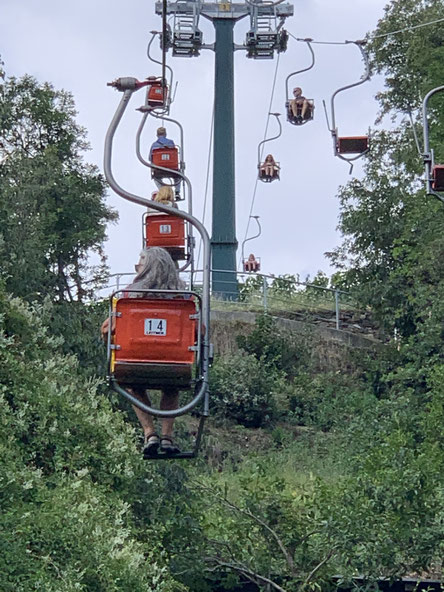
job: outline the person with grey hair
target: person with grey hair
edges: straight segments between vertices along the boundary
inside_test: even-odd
[[[185,286],[180,278],[175,264],[166,250],[159,247],[152,247],[141,250],[139,262],[134,266],[137,274],[133,282],[125,288],[129,291],[126,297],[135,298],[143,298],[145,293],[136,291],[149,289],[160,290],[183,290]],[[134,410],[144,431],[144,455],[149,456],[156,455],[159,449],[164,454],[174,454],[181,452],[172,439],[174,418],[163,418],[161,423],[162,431],[160,438],[156,431],[153,417],[138,407],[133,405]],[[179,390],[174,387],[165,387],[162,391],[160,410],[172,410],[178,408]],[[135,397],[145,404],[151,405],[150,399],[147,392],[147,388],[142,385],[137,385],[129,389]],[[109,319],[105,319],[101,329],[102,337],[106,340],[109,329]]]

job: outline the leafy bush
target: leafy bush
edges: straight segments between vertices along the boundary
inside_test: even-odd
[[[271,370],[282,372],[288,377],[292,377],[296,375],[301,368],[308,367],[310,362],[308,336],[306,335],[295,335],[289,332],[286,332],[278,328],[273,318],[269,314],[265,314],[258,317],[256,321],[254,330],[247,336],[242,335],[237,337],[238,346],[249,354],[253,355],[267,365]]]
[[[247,427],[259,427],[268,423],[275,414],[276,408],[273,392],[279,385],[282,378],[277,372],[272,370],[265,362],[250,354],[240,352],[226,357],[217,359],[211,371],[210,380],[210,389],[213,409],[217,415],[234,420]]]
[[[61,339],[52,337],[42,322],[41,308],[36,311],[18,299],[8,298],[0,289],[0,452],[2,460],[0,471],[0,588],[4,592],[39,589],[55,592],[121,590],[172,592],[185,589],[170,575],[169,558],[175,551],[174,544],[163,545],[169,535],[173,541],[190,534],[182,526],[177,500],[168,498],[172,477],[161,474],[156,467],[144,464],[137,449],[134,429],[124,419],[121,413],[114,412],[107,398],[97,392],[97,380],[87,379],[80,373],[76,357],[61,354]],[[171,505],[178,515],[167,523],[164,517],[172,514]],[[153,499],[162,509],[153,509]],[[152,500],[147,509],[146,499]]]

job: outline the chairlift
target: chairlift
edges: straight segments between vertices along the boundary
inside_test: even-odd
[[[146,96],[144,105],[138,109],[142,112],[156,110],[157,114],[161,113],[168,114],[173,98],[171,95],[173,86],[173,69],[166,63],[164,54],[162,62],[156,59],[151,55],[151,47],[154,40],[160,33],[156,31],[151,31],[152,35],[147,47],[147,56],[150,61],[154,63],[162,66],[162,73],[161,77],[151,76],[147,78],[148,84]],[[168,81],[166,74],[167,70],[169,74]]]
[[[147,89],[146,104],[153,109],[166,109],[169,99],[168,97],[169,93],[169,88],[165,80],[160,77],[151,76],[147,79],[150,83]]]
[[[204,265],[202,291],[200,297],[192,288],[188,291],[174,290],[137,290],[137,294],[131,294],[131,290],[115,292],[110,302],[109,327],[114,329],[108,332],[109,381],[113,389],[143,411],[153,416],[163,418],[174,418],[188,413],[202,403],[199,426],[194,445],[191,450],[174,454],[159,454],[149,459],[160,459],[193,458],[198,454],[205,418],[209,415],[209,397],[208,390],[209,368],[212,354],[209,341],[210,309],[210,267],[211,245],[209,235],[202,223],[190,213],[174,209],[174,215],[196,228],[202,237]],[[112,149],[115,132],[133,93],[146,85],[133,78],[122,78],[109,84],[124,93],[106,135],[104,166],[105,176],[111,188],[124,199],[167,215],[171,213],[171,207],[128,192],[117,183],[112,172]],[[171,387],[191,391],[191,399],[180,408],[172,410],[157,409],[139,400],[131,391],[131,387],[136,385],[151,389]],[[182,173],[182,178],[188,189],[190,204],[192,191],[188,178]]]
[[[426,191],[428,195],[432,195],[436,197],[441,201],[444,202],[444,196],[439,194],[444,193],[444,164],[435,164],[434,155],[434,151],[430,146],[428,115],[428,103],[430,98],[436,93],[444,91],[444,85],[433,89],[427,93],[423,101],[423,127],[424,149],[423,158],[425,169]]]
[[[360,51],[364,62],[365,68],[364,73],[358,81],[340,88],[334,92],[331,98],[331,128],[324,100],[324,107],[328,126],[333,139],[334,155],[350,163],[350,174],[353,168],[353,162],[367,153],[370,149],[369,136],[339,136],[338,129],[336,125],[335,110],[335,106],[334,102],[336,97],[339,93],[362,84],[370,79],[370,72],[368,56],[364,48],[366,40],[359,40],[355,41],[347,41],[346,44],[354,44]]]
[[[273,155],[268,154],[263,162],[261,162],[261,148],[265,143],[276,139],[280,137],[282,133],[282,126],[279,118],[281,114],[277,113],[271,113],[268,115],[272,115],[276,117],[279,127],[279,132],[277,135],[262,141],[258,144],[258,179],[263,182],[269,183],[280,179],[280,163],[275,161]]]
[[[172,218],[177,210],[169,211],[170,218],[163,218],[159,215],[151,215],[145,214],[143,218],[143,240],[145,245],[166,247],[173,259],[186,261],[179,270],[184,272],[189,266],[194,269],[194,254],[195,240],[193,234],[193,226],[187,223],[181,224],[180,220]],[[167,148],[153,150],[152,162],[147,161],[141,154],[141,136],[148,117],[148,112],[144,112],[143,116],[136,135],[136,153],[139,160],[144,166],[150,168],[152,176],[159,189],[164,185],[168,185],[174,189],[176,202],[182,199],[180,192],[181,186],[185,177],[183,172],[185,167],[184,163],[180,161],[179,153]],[[183,156],[183,128],[178,121],[151,112],[150,115],[155,118],[171,122],[179,127],[181,151]],[[192,196],[189,190],[187,197],[188,207],[188,213],[192,215]],[[185,187],[190,185],[185,184],[183,190],[185,195]],[[165,155],[171,158],[166,160]]]
[[[245,243],[254,239],[258,238],[261,234],[261,225],[259,221],[259,216],[251,216],[249,217],[255,219],[258,226],[258,231],[255,235],[245,239],[242,243],[242,253],[243,271],[247,273],[251,272],[256,273],[260,271],[261,265],[260,258],[255,257],[255,256],[252,252],[247,259],[245,258],[244,251],[245,247]]]
[[[289,81],[291,77],[298,75],[313,68],[315,63],[315,55],[311,45],[312,39],[307,38],[303,40],[307,45],[311,53],[311,64],[307,67],[292,73],[287,76],[285,84],[286,94],[286,107],[287,119],[291,124],[299,126],[307,123],[313,120],[315,107],[313,99],[307,99],[301,95],[301,91],[300,87],[296,87],[293,92],[294,98],[290,99],[289,88]],[[300,91],[299,95],[295,95],[295,91]]]
[[[194,292],[143,290],[137,290],[135,298],[131,296],[132,290],[114,292],[110,299],[109,326],[115,329],[108,333],[108,346],[109,380],[114,389],[132,402],[152,415],[157,415],[157,410],[143,404],[132,393],[132,388],[160,389],[175,388],[181,391],[192,391],[192,400],[174,413],[163,411],[161,417],[169,416],[174,417],[188,413],[202,397],[206,390],[203,380],[204,374],[202,344],[202,305],[199,295]],[[158,453],[154,456],[145,457],[150,459],[191,458],[196,456],[202,434],[203,421],[201,425],[193,450],[174,454]]]

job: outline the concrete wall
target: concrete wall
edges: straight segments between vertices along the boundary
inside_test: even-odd
[[[374,349],[382,344],[373,338],[316,324],[312,324],[278,317],[273,317],[279,327],[286,331],[300,335],[311,342],[314,361],[321,370],[336,369],[345,369],[349,367],[348,351],[359,349]],[[240,335],[245,335],[250,333],[254,327],[255,320],[259,316],[255,313],[239,311],[235,312],[213,311],[211,315],[211,339],[215,349],[215,354],[223,355],[237,350],[236,337]]]

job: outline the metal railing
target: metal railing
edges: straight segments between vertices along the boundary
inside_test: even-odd
[[[256,273],[236,272],[236,285],[231,279],[233,274],[224,270],[211,270],[227,274],[227,280],[220,282],[225,284],[227,289],[224,293],[233,299],[222,299],[212,296],[212,308],[216,310],[254,310],[279,313],[284,312],[295,316],[310,313],[325,321],[325,313],[334,315],[334,324],[336,329],[340,330],[343,322],[340,316],[348,310],[357,310],[357,306],[348,292],[335,287],[322,286],[314,283],[301,281],[295,276],[275,276],[270,274]],[[122,289],[129,282],[124,279],[134,276],[134,272],[123,272],[110,274],[111,283],[100,291],[108,295],[110,291]],[[201,278],[202,270],[194,270],[193,288],[199,291],[202,285]],[[186,283],[190,284],[191,271],[180,274]],[[233,284],[233,290],[229,289]]]

